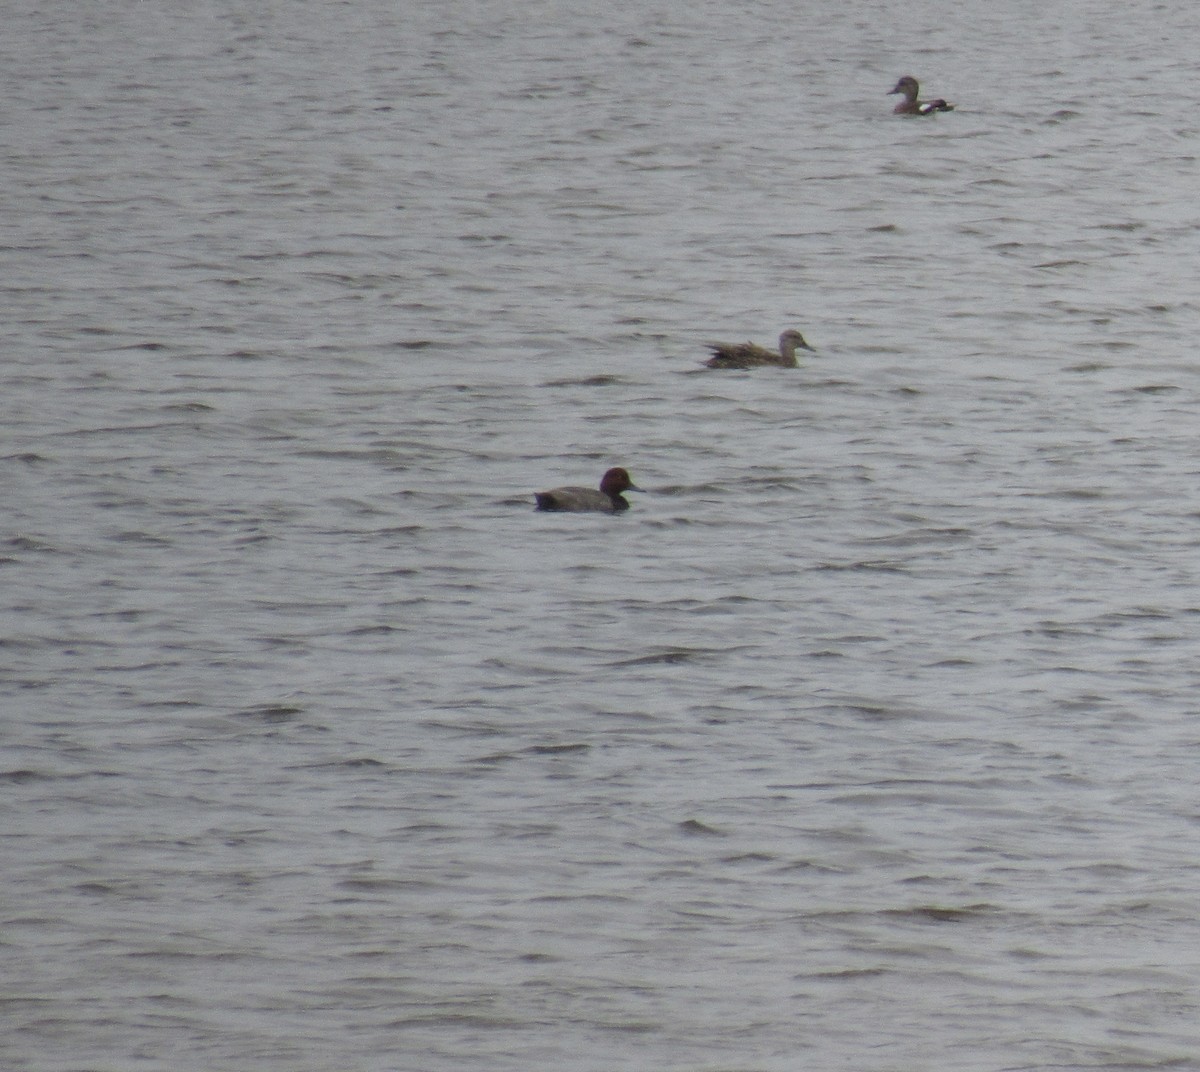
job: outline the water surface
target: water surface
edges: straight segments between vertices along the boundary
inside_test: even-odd
[[[1099,4],[927,5],[658,2],[608,13],[577,3],[185,5],[60,1],[12,10],[4,39],[3,388],[2,670],[5,1067],[36,1070],[663,1070],[896,1072],[1189,1067],[1200,1051],[1197,798],[1197,324],[1193,9]],[[619,463],[648,491],[624,517],[535,514],[534,489],[594,481]],[[715,374],[701,368],[707,339],[772,341],[795,326],[820,350],[802,369]],[[928,120],[893,119],[886,91],[905,72],[959,109]]]

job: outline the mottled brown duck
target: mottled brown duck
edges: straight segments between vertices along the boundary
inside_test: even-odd
[[[773,366],[794,368],[799,366],[795,355],[797,348],[815,352],[798,330],[787,330],[779,337],[779,351],[773,351],[748,342],[739,344],[711,343],[708,347],[713,356],[705,363],[707,367],[718,369],[744,369]]]

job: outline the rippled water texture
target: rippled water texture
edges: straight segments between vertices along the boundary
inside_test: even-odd
[[[628,1071],[887,1072],[1191,1068],[1200,1060],[1198,438],[1195,44],[1200,10],[1190,5],[700,2],[614,5],[483,0],[269,4],[51,0],[8,8],[2,52],[3,526],[0,530],[3,1068],[39,1072]],[[624,516],[535,514],[535,489],[594,482],[616,464],[647,490]],[[707,340],[772,342],[792,326],[819,350],[799,370],[703,370]],[[893,118],[887,90],[905,72],[959,109],[930,119]]]

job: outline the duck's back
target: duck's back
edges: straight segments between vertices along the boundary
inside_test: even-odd
[[[769,366],[795,367],[797,363],[794,358],[789,362],[780,354],[748,342],[739,344],[708,344],[713,357],[705,363],[708,368],[751,368]]]
[[[535,493],[537,509],[544,511],[591,512],[604,512],[613,513],[628,508],[628,503],[620,496],[610,496],[596,489],[581,487],[561,487],[545,491]]]

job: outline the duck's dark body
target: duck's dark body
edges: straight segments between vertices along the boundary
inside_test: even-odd
[[[625,491],[642,491],[633,484],[627,471],[622,468],[612,468],[605,473],[598,489],[579,487],[562,487],[535,493],[537,509],[542,511],[619,513],[629,509],[629,503],[621,493]]]

